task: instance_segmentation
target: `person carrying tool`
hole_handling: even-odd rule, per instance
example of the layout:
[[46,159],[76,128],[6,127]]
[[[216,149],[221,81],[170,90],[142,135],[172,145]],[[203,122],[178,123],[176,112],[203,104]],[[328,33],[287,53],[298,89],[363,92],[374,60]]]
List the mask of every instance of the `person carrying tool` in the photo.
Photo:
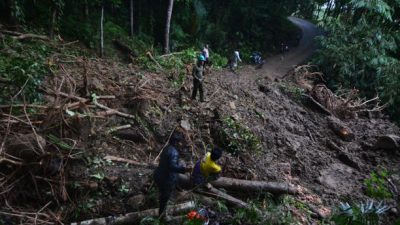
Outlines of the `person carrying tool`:
[[166,207],[169,199],[177,184],[178,180],[178,173],[184,173],[190,171],[190,168],[186,168],[179,164],[179,153],[181,150],[184,137],[182,133],[177,131],[174,131],[170,138],[168,146],[164,148],[161,154],[159,164],[155,170],[153,175],[155,183],[158,188],[159,192],[159,215],[162,219],[165,215],[164,210],[165,212]]
[[207,152],[204,158],[198,161],[195,165],[193,169],[191,178],[194,186],[200,186],[207,183],[208,181],[217,179],[221,170],[221,166],[216,163],[221,157],[222,155],[222,150],[216,147],[210,152]]

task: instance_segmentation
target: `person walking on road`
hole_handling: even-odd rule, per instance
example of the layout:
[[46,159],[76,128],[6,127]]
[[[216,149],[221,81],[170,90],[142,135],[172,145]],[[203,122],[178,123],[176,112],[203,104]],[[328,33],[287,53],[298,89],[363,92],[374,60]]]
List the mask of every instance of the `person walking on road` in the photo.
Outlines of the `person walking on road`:
[[237,51],[234,51],[232,56],[231,56],[229,60],[229,65],[230,69],[234,74],[235,72],[235,71],[238,65],[238,62],[242,62],[241,58],[240,57],[239,51],[235,50]]

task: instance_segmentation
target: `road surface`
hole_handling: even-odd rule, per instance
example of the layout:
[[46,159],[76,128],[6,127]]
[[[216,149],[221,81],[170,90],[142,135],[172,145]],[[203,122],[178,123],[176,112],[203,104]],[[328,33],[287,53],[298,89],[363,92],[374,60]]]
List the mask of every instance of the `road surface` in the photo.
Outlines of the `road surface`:
[[294,17],[289,17],[288,19],[302,30],[302,37],[297,47],[291,49],[286,53],[284,55],[280,54],[266,59],[266,64],[264,64],[263,68],[256,72],[257,75],[269,76],[271,78],[281,78],[294,66],[303,63],[313,54],[317,47],[315,37],[321,34],[320,29],[313,24],[305,20]]

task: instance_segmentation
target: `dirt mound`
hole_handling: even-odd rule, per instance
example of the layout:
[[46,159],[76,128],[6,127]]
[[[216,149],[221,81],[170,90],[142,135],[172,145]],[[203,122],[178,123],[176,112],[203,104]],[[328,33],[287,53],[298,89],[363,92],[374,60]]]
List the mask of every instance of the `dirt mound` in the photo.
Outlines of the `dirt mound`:
[[[36,185],[44,188],[34,193],[24,193],[23,198],[2,195],[2,200],[11,199],[10,204],[21,207],[28,202],[37,201],[34,207],[46,206],[41,219],[56,221],[62,214],[72,220],[76,220],[103,215],[119,214],[132,209],[129,205],[129,197],[141,193],[152,196],[149,201],[141,206],[154,205],[156,196],[151,184],[152,164],[175,128],[182,127],[186,136],[186,150],[182,157],[186,164],[193,164],[212,146],[219,145],[232,154],[226,154],[221,163],[224,167],[223,176],[251,180],[286,181],[306,187],[312,195],[317,205],[333,206],[342,199],[365,200],[362,181],[374,170],[379,167],[388,169],[390,173],[398,174],[400,158],[399,152],[373,148],[379,136],[387,134],[400,135],[400,129],[386,118],[357,118],[340,121],[352,130],[354,137],[351,141],[342,140],[330,127],[330,120],[328,116],[316,108],[302,95],[303,91],[289,81],[277,82],[262,78],[253,79],[255,70],[247,66],[236,74],[225,71],[218,71],[207,75],[204,85],[206,90],[206,103],[190,100],[192,79],[188,74],[182,86],[176,86],[171,78],[161,73],[144,72],[132,65],[125,65],[105,60],[79,58],[69,59],[54,59],[59,69],[57,74],[47,80],[41,88],[48,103],[37,108],[26,118],[23,113],[17,119],[9,115],[7,106],[2,108],[2,137],[0,141],[6,143],[14,133],[31,134],[27,149],[36,156],[29,156],[23,161],[15,160],[22,155],[14,155],[1,162],[8,168],[2,172],[15,177],[9,177],[1,188],[8,193],[15,187],[21,188],[25,185]],[[32,171],[29,180],[21,173],[13,174],[13,170],[24,168],[29,163],[39,164],[46,161],[46,167]],[[106,160],[105,156],[117,157],[122,160]],[[395,185],[399,186],[399,177],[394,177]],[[68,208],[60,207],[65,203],[74,207]],[[35,218],[30,214],[25,218],[30,221]],[[11,149],[12,145],[6,144],[4,149]],[[12,183],[19,178],[25,182]],[[98,196],[93,193],[101,193],[105,196]],[[51,201],[54,196],[58,203]],[[51,210],[57,210],[58,214],[54,214]]]

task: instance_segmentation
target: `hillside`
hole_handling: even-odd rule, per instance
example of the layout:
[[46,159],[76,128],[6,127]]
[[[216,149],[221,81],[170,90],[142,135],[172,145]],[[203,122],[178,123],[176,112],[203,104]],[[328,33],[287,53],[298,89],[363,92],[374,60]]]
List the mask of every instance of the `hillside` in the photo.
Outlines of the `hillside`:
[[[332,119],[303,96],[305,92],[294,81],[292,65],[303,62],[315,48],[308,41],[314,37],[304,33],[298,49],[292,49],[284,56],[279,55],[267,60],[267,64],[260,70],[255,70],[253,66],[243,65],[235,75],[226,69],[213,69],[205,79],[206,102],[191,101],[192,77],[187,72],[182,83],[177,82],[180,67],[170,70],[161,67],[156,71],[143,70],[136,61],[129,63],[97,58],[63,54],[64,49],[51,53],[47,59],[52,72],[40,86],[44,101],[41,105],[34,104],[4,105],[0,107],[2,160],[0,164],[1,199],[6,203],[1,209],[1,220],[4,224],[23,223],[49,224],[74,222],[98,217],[115,216],[136,210],[156,207],[156,194],[151,179],[153,163],[168,140],[171,133],[177,127],[185,132],[186,142],[182,158],[186,165],[193,165],[208,149],[217,144],[226,150],[221,163],[224,169],[221,176],[250,180],[274,181],[288,183],[302,187],[299,195],[276,198],[263,192],[256,194],[228,192],[242,200],[255,202],[256,206],[271,214],[271,224],[311,224],[335,209],[340,201],[358,202],[367,200],[364,182],[373,171],[387,170],[396,191],[400,184],[399,170],[400,156],[398,149],[392,151],[374,147],[379,137],[383,135],[400,135],[399,127],[382,114],[340,119],[355,135],[351,140],[343,140],[329,127]],[[217,203],[208,206],[216,215],[213,224],[231,224],[236,215],[232,206],[228,211],[218,210]],[[387,199],[386,204],[394,208],[387,214],[390,222],[397,217],[397,192],[394,197]],[[147,196],[142,205],[133,197],[140,194]],[[253,224],[243,218],[236,224]]]

